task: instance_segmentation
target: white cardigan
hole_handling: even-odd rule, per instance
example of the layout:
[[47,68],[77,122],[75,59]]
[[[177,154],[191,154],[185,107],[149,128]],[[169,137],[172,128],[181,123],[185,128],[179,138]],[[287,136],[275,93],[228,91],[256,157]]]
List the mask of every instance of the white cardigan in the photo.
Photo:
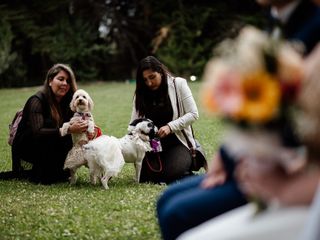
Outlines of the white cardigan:
[[[177,138],[189,149],[186,139],[181,131],[183,128],[191,143],[195,146],[190,125],[194,123],[199,117],[198,110],[194,99],[191,91],[187,83],[186,79],[178,77],[175,78],[176,88],[177,92],[180,111],[180,116],[178,119],[178,113],[176,97],[176,93],[172,76],[168,75],[167,79],[168,83],[168,92],[170,100],[172,105],[173,113],[173,120],[168,123],[169,127],[171,128],[172,132],[176,134]],[[135,119],[139,118],[138,113],[135,107],[135,98],[133,101],[133,106],[130,123]]]

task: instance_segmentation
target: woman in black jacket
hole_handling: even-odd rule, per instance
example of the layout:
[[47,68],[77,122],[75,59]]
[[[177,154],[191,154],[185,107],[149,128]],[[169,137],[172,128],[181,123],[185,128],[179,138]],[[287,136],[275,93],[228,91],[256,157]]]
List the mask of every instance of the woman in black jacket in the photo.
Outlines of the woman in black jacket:
[[[12,145],[12,164],[13,172],[0,173],[0,177],[10,176],[16,178],[21,178],[25,177],[36,183],[49,184],[61,181],[66,181],[69,176],[69,172],[63,170],[63,166],[66,156],[72,145],[72,140],[70,134],[66,136],[62,137],[60,133],[60,129],[63,123],[69,121],[73,114],[69,106],[72,97],[77,88],[75,76],[71,68],[64,64],[55,64],[48,72],[42,90],[29,98],[24,106],[22,119],[18,127],[17,132]],[[68,133],[82,132],[87,130],[87,122],[77,122],[69,127]]]

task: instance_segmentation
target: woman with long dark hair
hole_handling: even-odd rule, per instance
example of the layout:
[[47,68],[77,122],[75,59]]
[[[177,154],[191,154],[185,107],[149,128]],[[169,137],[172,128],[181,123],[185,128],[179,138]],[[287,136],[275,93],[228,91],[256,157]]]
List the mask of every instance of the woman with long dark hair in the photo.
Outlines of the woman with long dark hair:
[[[175,77],[168,70],[159,60],[152,56],[148,56],[140,61],[137,69],[136,82],[136,87],[131,120],[138,118],[145,117],[151,119],[158,128],[158,135],[160,139],[162,147],[162,152],[158,153],[154,153],[150,152],[146,154],[141,171],[140,182],[169,183],[191,174],[190,168],[191,166],[191,157],[186,137],[194,144],[191,126],[198,118],[198,110],[190,89],[185,79],[179,77]],[[185,137],[181,130],[184,130]]]

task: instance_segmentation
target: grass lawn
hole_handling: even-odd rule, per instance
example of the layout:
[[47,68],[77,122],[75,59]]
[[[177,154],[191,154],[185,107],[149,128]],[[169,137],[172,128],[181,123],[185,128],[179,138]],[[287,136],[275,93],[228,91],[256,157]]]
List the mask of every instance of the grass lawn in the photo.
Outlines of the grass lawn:
[[[110,189],[106,191],[101,186],[92,186],[89,182],[87,168],[82,168],[78,173],[79,177],[78,182],[75,186],[71,186],[67,183],[63,183],[49,186],[37,185],[28,182],[18,181],[0,181],[0,239],[83,239],[161,239],[155,215],[155,205],[157,197],[166,186],[147,184],[136,184],[133,179],[134,173],[133,164],[126,164],[123,170],[117,178],[113,178],[109,183]],[[93,113],[96,124],[100,126],[105,134],[121,137],[125,134],[131,113],[132,101],[135,85],[122,83],[102,83],[98,82],[93,84],[80,84],[80,88],[87,90],[95,102],[95,107]],[[1,111],[0,122],[0,171],[11,170],[11,151],[7,143],[8,131],[8,124],[12,119],[17,109],[22,108],[27,98],[36,91],[38,87],[11,89],[0,89],[0,107]],[[215,119],[205,116],[199,105],[198,95],[199,83],[189,83],[199,108],[201,118],[194,125],[195,134],[205,149],[210,160],[221,139],[222,124]]]

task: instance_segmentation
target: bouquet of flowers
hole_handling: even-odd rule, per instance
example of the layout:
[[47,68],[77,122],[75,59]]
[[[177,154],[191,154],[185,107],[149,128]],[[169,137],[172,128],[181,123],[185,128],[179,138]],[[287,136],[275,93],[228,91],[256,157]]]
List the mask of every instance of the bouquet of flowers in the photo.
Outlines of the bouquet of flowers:
[[245,158],[272,161],[283,166],[288,171],[294,171],[304,164],[305,152],[295,136],[294,119],[297,113],[296,101],[303,76],[301,55],[287,42],[270,38],[267,34],[253,27],[244,27],[236,39],[223,41],[215,52],[217,56],[208,62],[203,75],[204,80],[200,95],[203,105],[207,112],[223,118],[226,122],[230,123],[224,144],[230,153],[236,159]]

